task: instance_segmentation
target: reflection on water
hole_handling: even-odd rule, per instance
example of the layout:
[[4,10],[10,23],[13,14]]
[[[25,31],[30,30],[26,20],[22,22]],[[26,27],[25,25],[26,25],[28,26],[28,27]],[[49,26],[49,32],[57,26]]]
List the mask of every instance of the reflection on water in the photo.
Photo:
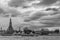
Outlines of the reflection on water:
[[15,36],[0,36],[0,40],[60,40],[60,36],[46,36],[34,37],[27,37]]

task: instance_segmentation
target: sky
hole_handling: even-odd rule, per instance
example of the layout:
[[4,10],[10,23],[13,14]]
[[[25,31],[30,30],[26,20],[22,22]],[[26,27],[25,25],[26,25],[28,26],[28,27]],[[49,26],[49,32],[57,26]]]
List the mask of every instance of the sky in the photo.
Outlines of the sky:
[[[4,27],[3,28],[3,29],[7,29],[9,25],[8,26],[9,22],[9,18],[12,18],[12,22],[13,26],[14,29],[18,29],[20,26],[23,30],[23,28],[27,27],[31,29],[45,28],[47,28],[45,27],[49,28],[53,27],[52,28],[54,27],[58,27],[59,29],[60,25],[60,0],[0,0],[0,24],[1,26],[0,27]],[[3,25],[4,26],[2,26],[2,25]]]

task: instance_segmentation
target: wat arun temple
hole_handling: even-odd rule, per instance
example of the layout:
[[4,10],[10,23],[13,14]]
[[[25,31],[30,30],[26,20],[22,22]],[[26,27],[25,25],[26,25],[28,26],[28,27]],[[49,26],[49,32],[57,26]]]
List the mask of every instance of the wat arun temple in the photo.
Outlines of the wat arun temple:
[[2,30],[2,27],[0,31],[0,36],[34,36],[47,35],[51,35],[49,36],[54,35],[60,35],[60,30],[59,29],[53,30],[55,31],[50,31],[47,29],[42,29],[37,31],[36,29],[36,31],[28,29],[27,27],[22,30],[24,31],[20,30],[20,26],[18,31],[13,29],[12,23],[12,19],[10,17],[9,25],[7,29],[8,30]]

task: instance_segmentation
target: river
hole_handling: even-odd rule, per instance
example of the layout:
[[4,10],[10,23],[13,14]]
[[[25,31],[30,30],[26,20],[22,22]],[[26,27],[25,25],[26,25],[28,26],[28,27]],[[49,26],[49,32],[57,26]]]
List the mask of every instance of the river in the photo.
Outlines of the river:
[[60,40],[60,36],[45,36],[33,37],[27,37],[15,36],[0,36],[0,40]]

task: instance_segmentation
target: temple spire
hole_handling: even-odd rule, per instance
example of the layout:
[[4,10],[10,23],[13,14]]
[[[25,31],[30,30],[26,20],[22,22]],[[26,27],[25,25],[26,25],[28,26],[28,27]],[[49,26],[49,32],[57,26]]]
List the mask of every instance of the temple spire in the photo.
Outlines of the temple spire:
[[12,25],[12,21],[10,17],[10,19],[9,26],[7,30],[8,31],[6,32],[13,33],[13,30],[14,32]]

